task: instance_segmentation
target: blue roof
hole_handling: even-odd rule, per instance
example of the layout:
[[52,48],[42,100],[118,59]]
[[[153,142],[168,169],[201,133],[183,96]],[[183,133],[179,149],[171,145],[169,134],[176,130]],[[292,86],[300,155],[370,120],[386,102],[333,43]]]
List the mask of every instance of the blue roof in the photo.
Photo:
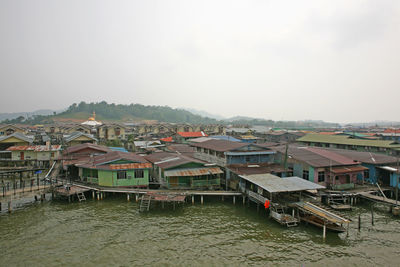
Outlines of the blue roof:
[[124,147],[107,147],[113,151],[128,152]]
[[210,138],[222,140],[237,142],[241,142],[242,141],[238,139],[231,136],[221,135],[218,135],[214,136],[210,136]]

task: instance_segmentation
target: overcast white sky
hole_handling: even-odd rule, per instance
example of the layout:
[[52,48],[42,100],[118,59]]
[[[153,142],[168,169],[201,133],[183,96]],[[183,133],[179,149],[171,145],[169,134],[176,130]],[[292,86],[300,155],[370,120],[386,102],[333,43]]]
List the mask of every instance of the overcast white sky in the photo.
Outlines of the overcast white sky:
[[49,0],[1,0],[0,5],[0,85],[1,91],[0,112],[31,111],[44,108],[60,109],[81,101],[103,101],[126,104],[133,103],[195,108],[228,117],[238,115],[278,120],[318,119],[335,122],[347,122],[385,120],[399,120],[400,80],[400,1],[371,0],[299,1],[248,1],[219,0],[203,1],[161,1]]

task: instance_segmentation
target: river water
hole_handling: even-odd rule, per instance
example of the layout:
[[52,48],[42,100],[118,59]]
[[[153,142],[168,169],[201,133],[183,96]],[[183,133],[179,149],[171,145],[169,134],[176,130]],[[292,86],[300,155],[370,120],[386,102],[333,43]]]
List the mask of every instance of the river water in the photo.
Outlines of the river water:
[[[57,201],[48,201],[25,205],[9,214],[5,212],[0,214],[0,266],[190,266],[244,266],[248,265],[267,266],[400,266],[400,220],[390,215],[385,207],[375,208],[374,218],[375,225],[371,225],[371,215],[367,203],[346,214],[354,221],[350,224],[349,238],[345,234],[328,233],[326,241],[322,241],[322,230],[311,225],[286,228],[268,218],[263,210],[257,213],[256,208],[208,198],[203,206],[198,203],[194,205],[188,204],[174,211],[172,208],[158,208],[147,213],[138,213],[138,203],[126,201],[123,197],[113,196],[101,201],[90,200],[80,203],[69,203]],[[361,212],[362,226],[360,233],[357,228],[357,219]]]

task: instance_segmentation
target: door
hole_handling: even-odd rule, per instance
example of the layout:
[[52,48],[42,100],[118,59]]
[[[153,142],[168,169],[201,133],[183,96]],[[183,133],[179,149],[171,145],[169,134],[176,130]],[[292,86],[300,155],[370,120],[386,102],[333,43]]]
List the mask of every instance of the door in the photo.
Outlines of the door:
[[169,177],[169,186],[172,187],[177,187],[179,186],[178,177]]
[[24,152],[20,152],[20,160],[24,160]]

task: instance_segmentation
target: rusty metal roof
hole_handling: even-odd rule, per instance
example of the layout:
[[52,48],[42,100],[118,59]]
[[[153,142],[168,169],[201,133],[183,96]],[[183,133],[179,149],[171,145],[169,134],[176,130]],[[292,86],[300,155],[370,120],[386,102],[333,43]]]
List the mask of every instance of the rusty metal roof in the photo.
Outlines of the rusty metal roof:
[[182,169],[165,171],[164,174],[166,177],[185,176],[201,176],[208,175],[221,174],[224,172],[218,167],[206,167],[202,168],[198,168]]
[[32,146],[12,146],[6,149],[9,151],[32,151],[37,152],[54,151],[60,151],[61,149],[61,145],[52,145],[48,147],[49,146],[43,145],[36,145]]
[[[289,145],[288,150],[288,156],[296,160],[304,162],[311,166],[316,167],[338,166],[349,165],[355,165],[360,163],[350,158],[336,153],[332,151],[328,151],[324,149],[316,148],[312,148],[304,146],[302,147],[295,145]],[[279,152],[285,156],[286,150],[286,146],[278,146],[276,147],[272,147],[270,148]]]
[[137,169],[152,168],[152,164],[150,163],[131,163],[127,164],[111,164],[109,165],[110,169],[114,170],[129,169]]
[[348,167],[336,167],[331,169],[332,172],[336,174],[341,174],[357,172],[363,172],[364,170],[368,170],[368,168],[361,166],[352,166]]

